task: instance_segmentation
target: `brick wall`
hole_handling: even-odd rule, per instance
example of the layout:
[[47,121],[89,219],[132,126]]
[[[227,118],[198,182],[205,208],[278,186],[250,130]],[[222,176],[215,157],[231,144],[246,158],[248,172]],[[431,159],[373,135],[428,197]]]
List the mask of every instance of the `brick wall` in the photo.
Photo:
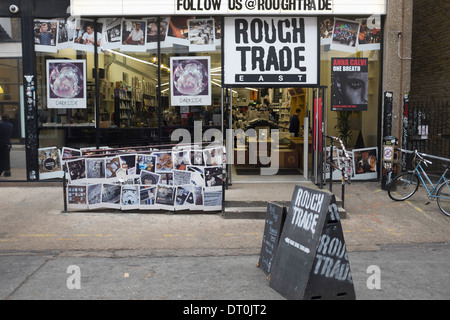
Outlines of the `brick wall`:
[[414,0],[413,7],[412,59],[411,70],[411,98],[450,97],[450,18],[450,0],[441,1],[435,0]]

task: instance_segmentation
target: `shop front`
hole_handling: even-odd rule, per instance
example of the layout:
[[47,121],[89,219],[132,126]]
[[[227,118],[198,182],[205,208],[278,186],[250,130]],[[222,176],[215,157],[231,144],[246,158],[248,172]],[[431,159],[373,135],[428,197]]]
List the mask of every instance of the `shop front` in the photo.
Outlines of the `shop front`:
[[[342,138],[349,149],[354,149],[355,177],[358,163],[366,153],[379,157],[381,107],[380,90],[382,63],[381,57],[382,21],[386,11],[386,1],[374,1],[364,6],[357,1],[167,1],[163,3],[125,1],[91,1],[71,0],[43,10],[40,1],[36,1],[24,23],[31,33],[24,32],[23,41],[31,42],[25,47],[24,56],[33,60],[24,67],[24,93],[32,98],[24,106],[24,123],[27,146],[27,180],[40,180],[39,150],[51,147],[111,149],[127,147],[168,145],[178,143],[211,142],[211,138],[226,147],[229,181],[252,175],[275,175],[279,177],[317,177],[321,149],[328,142],[322,139],[322,132]],[[289,130],[291,119],[295,113],[299,119],[296,129]]]

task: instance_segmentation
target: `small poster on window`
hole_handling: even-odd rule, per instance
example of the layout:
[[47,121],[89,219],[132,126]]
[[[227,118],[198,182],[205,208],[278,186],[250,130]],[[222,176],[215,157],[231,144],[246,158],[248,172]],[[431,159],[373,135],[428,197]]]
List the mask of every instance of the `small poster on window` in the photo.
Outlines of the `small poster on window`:
[[171,104],[174,106],[198,106],[211,105],[211,92],[210,69],[210,57],[199,57],[171,57],[170,64],[170,68],[172,71],[170,82],[171,88]]
[[55,109],[72,108],[87,108],[86,97],[86,60],[47,60],[46,64],[47,84],[47,107]]

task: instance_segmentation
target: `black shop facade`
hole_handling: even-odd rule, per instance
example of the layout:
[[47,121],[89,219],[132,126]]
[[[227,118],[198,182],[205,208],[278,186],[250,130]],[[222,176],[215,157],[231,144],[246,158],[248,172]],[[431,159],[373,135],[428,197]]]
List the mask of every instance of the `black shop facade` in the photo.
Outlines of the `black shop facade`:
[[[323,147],[321,132],[342,138],[349,150],[354,150],[355,162],[365,151],[379,159],[380,137],[383,22],[386,11],[386,1],[378,1],[376,5],[366,5],[356,1],[328,0],[304,1],[184,0],[164,1],[71,1],[22,1],[19,13],[8,16],[20,20],[23,65],[21,87],[23,94],[17,111],[21,118],[19,138],[26,144],[26,181],[36,181],[55,177],[47,172],[56,166],[53,162],[45,164],[47,157],[64,157],[64,151],[109,150],[145,146],[157,148],[181,143],[199,143],[214,142],[222,145],[227,158],[227,174],[253,169],[272,166],[271,151],[276,150],[278,169],[296,170],[306,176],[317,166],[318,155],[313,152]],[[300,123],[297,132],[289,132],[290,117],[297,113]],[[251,142],[265,143],[268,153],[261,154],[259,147],[252,149]],[[352,124],[351,132],[345,131],[345,121]],[[59,154],[50,155],[51,149],[57,147]]]

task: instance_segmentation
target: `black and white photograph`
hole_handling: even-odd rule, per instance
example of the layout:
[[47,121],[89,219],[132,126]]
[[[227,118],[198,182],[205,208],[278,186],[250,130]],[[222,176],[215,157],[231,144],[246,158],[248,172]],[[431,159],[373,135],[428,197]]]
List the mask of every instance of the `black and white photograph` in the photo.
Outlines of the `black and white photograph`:
[[102,186],[102,203],[103,207],[116,209],[120,209],[121,205],[121,185],[117,184],[110,184],[104,183]]
[[148,185],[140,185],[140,209],[146,210],[151,209],[156,209],[156,200],[157,186],[155,185],[150,186]]
[[204,202],[203,197],[203,193],[204,187],[200,186],[193,186],[194,204],[200,209],[204,208],[203,207]]
[[208,148],[203,150],[204,155],[204,159],[207,166],[215,166],[223,164],[223,155],[224,157],[223,148],[221,147],[216,147],[212,148]]
[[175,203],[175,199],[176,187],[172,186],[158,185],[157,188],[156,200],[156,204],[161,205],[161,208],[166,209],[173,209],[173,207]]
[[172,71],[170,78],[171,94],[171,104],[174,106],[202,106],[211,104],[211,93],[210,56],[200,56],[196,57],[170,57],[170,68]]
[[194,166],[190,165],[192,166],[188,166],[188,171],[191,172],[191,184],[195,185],[196,186],[205,186],[205,179],[204,168],[206,167],[198,166]]
[[102,192],[102,184],[100,183],[98,184],[91,184],[87,185],[88,195],[88,205],[89,209],[94,209],[101,208],[102,204],[101,202]]
[[190,155],[191,159],[190,160],[192,165],[200,166],[204,166],[205,164],[204,158],[203,155],[203,150],[192,150],[190,151]]
[[105,172],[105,159],[103,158],[87,158],[86,161],[86,178],[90,180],[98,180],[103,179],[106,177]]
[[87,186],[85,185],[78,185],[74,184],[74,185],[69,184],[67,187],[67,206],[68,208],[79,209],[86,209],[88,208],[87,199]]
[[377,170],[378,148],[374,146],[373,148],[355,149],[352,151],[353,155],[353,159],[354,175],[353,179],[357,180],[364,179],[377,179]]
[[38,148],[39,171],[39,175],[40,179],[62,178],[64,174],[60,150],[56,147],[50,147],[46,148]]
[[103,23],[102,37],[102,44],[103,50],[114,49],[119,49],[121,46],[121,42],[122,38],[121,36],[122,24],[121,26],[122,18],[106,18],[102,19]]
[[192,208],[192,204],[188,202],[188,199],[191,194],[192,196],[192,192],[193,188],[192,185],[185,185],[183,186],[178,186],[176,190],[175,207],[176,210],[180,210]]
[[150,171],[142,170],[141,170],[140,174],[140,178],[141,184],[148,185],[157,185],[160,181],[160,174],[155,173]]
[[76,31],[77,21],[74,17],[67,17],[69,18],[61,19],[58,21],[57,42],[57,49],[59,50],[73,47],[75,31]]
[[191,180],[191,172],[186,170],[173,170],[173,185],[179,186],[180,185],[185,185],[190,184]]
[[215,166],[213,167],[205,167],[204,171],[205,179],[205,186],[208,187],[213,187],[222,186],[222,170],[223,170],[221,166]]
[[34,34],[35,52],[42,52],[57,53],[58,28],[58,21],[54,20],[50,20],[34,19]]
[[122,210],[126,210],[139,209],[140,205],[139,196],[139,185],[122,185],[121,196],[121,208]]
[[204,187],[203,198],[204,205],[203,207],[204,211],[213,211],[220,210],[222,209],[223,193],[222,188],[220,187],[207,188],[209,187],[205,188]]
[[215,21],[212,17],[207,19],[188,19],[189,37],[189,52],[211,51],[215,51]]
[[160,172],[159,175],[160,177],[159,184],[170,185],[170,186],[174,185],[174,175],[173,171],[169,171],[171,172]]

